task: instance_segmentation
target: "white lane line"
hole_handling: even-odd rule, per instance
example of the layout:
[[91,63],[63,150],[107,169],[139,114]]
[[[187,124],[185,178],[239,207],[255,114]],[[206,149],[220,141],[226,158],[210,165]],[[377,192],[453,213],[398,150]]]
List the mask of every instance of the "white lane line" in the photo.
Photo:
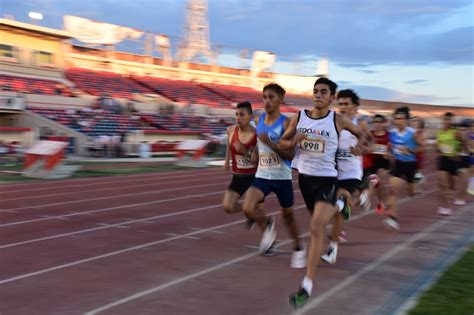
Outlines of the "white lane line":
[[[24,200],[31,199],[39,198],[54,197],[68,195],[81,194],[91,192],[100,192],[113,190],[117,190],[127,188],[127,189],[134,188],[148,187],[150,186],[165,185],[177,183],[198,181],[202,181],[202,175],[200,178],[192,179],[188,179],[184,180],[182,179],[174,181],[164,182],[156,182],[148,184],[133,185],[129,185],[131,181],[128,181],[126,186],[122,186],[116,187],[118,186],[97,189],[81,190],[71,190],[67,192],[33,196],[12,198],[6,199],[2,199],[2,201]],[[226,178],[226,176],[216,176],[214,179],[218,180]],[[83,185],[76,185],[79,187],[83,187]],[[143,179],[138,181],[143,182]]]
[[[213,205],[198,208],[194,208],[187,210],[165,214],[133,220],[128,219],[124,222],[119,223],[115,224],[110,224],[108,227],[92,228],[65,233],[50,236],[28,240],[15,243],[0,245],[0,249],[8,248],[16,246],[24,245],[38,242],[48,240],[65,237],[73,235],[85,233],[94,231],[110,227],[129,224],[141,223],[153,224],[157,222],[148,221],[158,219],[201,211],[218,207],[222,207],[221,203]],[[93,213],[80,213],[70,213],[70,216],[85,215],[93,215]],[[116,207],[114,208],[108,208],[104,209],[92,210],[95,212],[112,210],[118,208]],[[208,195],[221,194],[224,192],[216,192],[205,194]],[[24,223],[31,223],[31,220],[25,221],[16,222],[17,224]],[[274,194],[266,198],[273,198]],[[45,220],[43,219],[36,219],[36,221],[41,220]],[[157,201],[153,203],[158,203],[162,201]],[[123,209],[123,206],[118,207]],[[298,190],[294,190],[295,193]],[[215,233],[220,233],[216,231]]]
[[[60,265],[13,277],[0,280],[0,285],[39,275],[89,262],[98,260],[133,251],[140,249],[149,247],[187,237],[196,235],[214,230],[218,230],[245,222],[245,220],[237,220],[229,223],[211,227],[205,229],[171,237],[164,239],[143,244],[131,247],[125,249],[83,259]],[[361,213],[352,217],[350,221],[353,221],[366,216],[374,211],[372,211]],[[258,255],[258,252],[244,256],[248,258],[243,259],[237,258],[236,261],[240,261]],[[276,211],[266,214],[273,215],[280,213],[280,211]],[[301,205],[293,208],[296,209],[305,208],[305,205]],[[222,268],[222,267],[217,268],[213,266],[212,271]],[[281,243],[276,246],[279,247],[287,243]],[[224,263],[226,266],[233,264]],[[197,277],[193,275],[190,279]],[[302,236],[306,236],[309,234],[307,233]],[[287,240],[286,242],[291,242],[291,240]],[[202,273],[203,274],[208,273],[209,271]],[[180,281],[175,284],[182,282],[184,281]],[[429,193],[428,191],[423,194]],[[165,287],[171,286],[169,285]]]
[[[167,288],[187,281],[229,266],[256,256],[260,254],[256,252],[250,254],[244,255],[223,263],[203,270],[174,280],[152,288],[148,289],[118,300],[85,313],[85,315],[93,315],[140,298]],[[364,217],[374,212],[373,208],[371,211],[363,212],[351,217],[349,221],[354,221]],[[275,247],[278,248],[293,241],[294,240],[289,239],[278,243]],[[402,198],[399,203],[404,203],[413,198]],[[435,191],[435,189],[424,192],[423,195]],[[303,237],[309,236],[309,232],[300,236]],[[294,208],[296,209],[306,207],[302,205]],[[242,223],[245,220],[241,220]]]
[[293,314],[297,315],[307,314],[310,310],[314,315],[314,308],[316,307],[330,297],[338,294],[342,290],[357,280],[362,276],[378,267],[405,249],[410,245],[422,238],[424,238],[437,229],[448,223],[455,221],[458,217],[473,209],[473,205],[467,205],[454,212],[455,213],[451,217],[443,218],[409,238],[400,244],[396,246],[371,263],[367,265],[357,272],[339,283],[330,289],[319,295],[317,298],[310,300],[310,302],[302,308]]
[[[237,263],[260,255],[258,251],[246,255],[240,256],[234,259],[225,262],[188,275],[163,284],[159,286],[143,291],[137,293],[127,297],[108,304],[90,311],[83,314],[85,315],[93,315],[109,309],[119,305],[127,303],[131,301],[156,292],[181,283],[188,281],[201,276],[221,269],[232,265]],[[293,242],[292,238],[278,243],[275,247],[277,248]],[[306,233],[300,236],[305,237],[309,235],[309,233]],[[302,208],[306,206],[304,206],[294,207],[296,208]],[[241,220],[241,222],[245,222],[245,220]]]
[[150,194],[155,194],[160,193],[180,190],[193,188],[197,188],[211,186],[222,185],[222,183],[207,183],[205,184],[198,185],[179,187],[175,188],[161,189],[148,191],[131,193],[127,194],[114,195],[112,196],[100,197],[85,199],[61,202],[31,206],[27,206],[15,208],[7,209],[0,210],[1,211],[5,211],[31,209],[43,208],[46,207],[60,205],[72,204],[85,202],[102,200],[122,198],[124,197],[135,196]]
[[[186,171],[179,171],[161,172],[141,174],[127,175],[122,175],[110,176],[106,178],[102,177],[87,178],[67,180],[58,183],[58,181],[54,181],[27,183],[22,183],[12,184],[8,183],[4,188],[18,187],[30,185],[36,187],[40,185],[44,185],[51,184],[51,187],[37,188],[32,189],[34,190],[4,190],[4,192],[9,192],[30,191],[44,189],[54,189],[64,187],[69,183],[74,182],[90,182],[85,184],[86,185],[95,184],[96,181],[97,184],[106,183],[116,183],[125,181],[130,182],[128,179],[137,177],[141,178],[138,180],[147,180],[143,177],[151,177],[158,180],[171,174],[179,174],[183,173],[188,174],[195,174],[201,176],[203,174],[202,170],[196,171],[184,170]],[[220,169],[209,168],[205,173],[222,173],[222,170]],[[103,181],[109,178],[113,181]],[[73,187],[77,187],[75,184]]]
[[[395,315],[406,315],[417,303],[420,296],[425,292],[443,275],[445,269],[446,270],[451,266],[469,250],[470,246],[465,247],[461,246],[445,261],[441,269],[442,271],[438,270],[434,271],[424,284],[423,284],[413,292],[413,294],[408,297],[405,302],[396,309],[392,314]],[[471,240],[472,243],[472,237]]]
[[[93,215],[99,213],[121,209],[133,207],[145,206],[167,202],[193,198],[195,197],[199,197],[203,194],[199,194],[195,195],[190,195],[188,196],[164,199],[147,202],[131,204],[120,206],[105,208],[101,208],[93,210],[82,212],[78,212],[73,214],[69,214],[57,216],[50,216],[50,218],[30,219],[31,220],[17,221],[8,223],[0,224],[0,227],[6,227],[19,225],[59,218],[70,217],[84,215]],[[204,194],[207,195],[223,194],[223,191],[216,192]]]
[[59,217],[47,215],[43,215],[40,217],[47,219],[52,219],[65,220],[69,220],[69,218],[65,217]]
[[[170,242],[176,240],[185,238],[191,236],[197,235],[208,232],[212,230],[220,229],[236,225],[241,224],[247,220],[239,220],[228,223],[211,227],[198,231],[191,232],[147,243],[108,253],[91,257],[52,267],[20,275],[13,277],[0,280],[0,285],[43,274],[58,270],[67,268],[89,262],[98,260],[141,249],[146,248],[160,244]],[[272,215],[275,214],[280,213],[280,211],[276,211],[268,214]],[[300,205],[299,207],[295,207],[295,209],[305,207]]]
[[108,227],[119,228],[124,229],[128,229],[131,227],[126,227],[128,226],[113,224],[115,225],[104,223],[98,223],[96,224],[101,226]]

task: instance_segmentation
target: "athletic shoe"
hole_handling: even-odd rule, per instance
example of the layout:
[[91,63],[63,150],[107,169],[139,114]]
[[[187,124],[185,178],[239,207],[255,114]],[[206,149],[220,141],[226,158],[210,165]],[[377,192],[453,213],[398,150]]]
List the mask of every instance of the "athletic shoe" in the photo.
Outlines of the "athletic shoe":
[[452,209],[448,208],[440,207],[438,209],[438,214],[446,216],[448,216],[452,214]]
[[276,245],[276,241],[261,255],[265,256],[269,257],[274,256],[276,255],[276,251],[275,247]]
[[301,307],[308,301],[309,297],[309,295],[305,289],[301,288],[295,293],[290,295],[289,298],[289,303],[292,307],[296,309]]
[[420,172],[416,172],[414,176],[414,180],[417,182],[422,183],[424,182],[424,177],[422,173]]
[[361,206],[362,206],[363,210],[367,212],[370,211],[371,206],[371,202],[369,198],[369,195],[367,190],[364,190],[361,194],[359,198]]
[[394,218],[388,217],[383,222],[386,227],[396,230],[399,230],[400,228],[399,224]]
[[336,263],[337,253],[337,246],[333,246],[329,245],[327,250],[325,254],[321,256],[321,259],[327,263],[330,264],[334,264]]
[[290,267],[293,268],[305,268],[307,264],[307,254],[306,247],[304,247],[299,251],[293,251],[291,259],[291,262]]
[[339,207],[339,212],[341,213],[345,220],[348,220],[350,217],[351,213],[351,209],[347,202],[347,200],[345,196],[341,196],[338,200],[338,202],[342,202],[342,207]]
[[276,239],[276,236],[275,223],[271,216],[268,219],[268,224],[266,229],[262,236],[262,237],[259,248],[260,253],[264,254],[274,243]]
[[249,232],[250,231],[255,227],[256,222],[253,220],[249,218],[248,217],[245,223],[246,228]]
[[466,205],[466,201],[462,199],[455,199],[454,204],[455,205],[459,206],[463,206]]

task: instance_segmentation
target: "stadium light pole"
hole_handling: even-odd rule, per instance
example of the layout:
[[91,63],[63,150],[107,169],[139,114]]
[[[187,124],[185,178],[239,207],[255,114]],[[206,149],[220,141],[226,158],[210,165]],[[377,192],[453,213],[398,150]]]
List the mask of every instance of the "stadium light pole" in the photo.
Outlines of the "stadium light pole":
[[30,23],[33,24],[39,24],[39,21],[43,20],[43,14],[38,12],[34,12],[32,11],[28,13],[28,15],[30,19]]

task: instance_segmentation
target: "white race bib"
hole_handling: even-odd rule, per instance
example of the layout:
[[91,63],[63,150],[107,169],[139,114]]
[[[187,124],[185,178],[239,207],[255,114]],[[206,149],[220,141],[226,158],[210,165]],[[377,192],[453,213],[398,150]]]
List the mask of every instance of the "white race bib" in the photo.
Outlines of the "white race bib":
[[444,144],[440,144],[439,149],[440,147],[440,151],[444,154],[453,154],[454,152],[454,150],[452,146],[450,145]]
[[255,167],[256,166],[252,164],[251,159],[245,156],[239,155],[235,155],[235,161],[237,168],[242,169],[250,169]]
[[259,153],[259,167],[267,169],[270,168],[277,168],[281,167],[281,160],[279,156],[275,153]]
[[375,154],[386,154],[388,150],[387,145],[379,144],[374,144],[373,147],[372,153]]
[[337,153],[337,159],[338,161],[349,160],[353,156],[350,150],[338,150]]
[[321,155],[324,153],[325,147],[325,141],[322,139],[311,138],[307,138],[300,141],[300,148],[308,153],[316,155]]

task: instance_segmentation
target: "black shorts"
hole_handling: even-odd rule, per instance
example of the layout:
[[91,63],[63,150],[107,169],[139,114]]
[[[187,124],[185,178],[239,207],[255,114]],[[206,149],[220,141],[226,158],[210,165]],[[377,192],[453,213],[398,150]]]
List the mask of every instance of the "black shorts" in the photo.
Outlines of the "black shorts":
[[413,183],[414,181],[415,174],[417,170],[416,165],[416,161],[408,161],[410,162],[396,160],[394,164],[393,168],[391,171],[391,175],[395,177],[403,178],[409,183]]
[[373,166],[369,169],[371,170],[371,174],[376,174],[379,169],[389,170],[390,168],[390,161],[387,159],[381,156],[375,156],[373,162]]
[[299,187],[304,199],[307,208],[312,214],[313,212],[315,203],[319,201],[324,201],[333,205],[335,204],[336,199],[337,177],[320,177],[307,175],[303,174],[299,174],[298,178],[299,180]]
[[459,156],[458,169],[469,169],[470,167],[470,163],[471,157],[468,155],[463,155]]
[[362,190],[364,189],[364,185],[363,181],[356,179],[346,179],[344,180],[338,180],[337,185],[338,189],[341,188],[347,190],[351,195],[357,190]]
[[438,160],[438,170],[447,172],[451,175],[456,177],[457,173],[459,166],[459,161],[455,158],[454,157],[440,156]]
[[228,190],[230,190],[236,192],[241,196],[242,196],[251,185],[255,178],[255,174],[233,174],[232,180],[228,188]]

